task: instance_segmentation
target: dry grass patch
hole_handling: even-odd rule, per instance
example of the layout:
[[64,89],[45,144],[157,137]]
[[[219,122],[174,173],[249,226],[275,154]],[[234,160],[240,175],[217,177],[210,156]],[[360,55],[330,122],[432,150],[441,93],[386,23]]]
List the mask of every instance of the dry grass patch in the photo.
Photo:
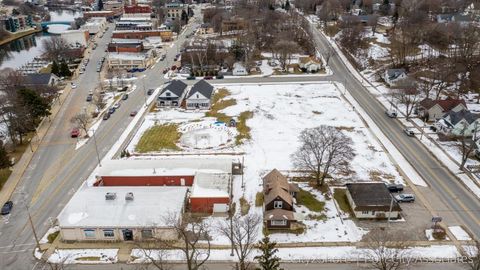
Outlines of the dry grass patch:
[[3,186],[7,181],[12,172],[9,168],[3,168],[5,169],[0,169],[0,191],[3,187]]
[[207,117],[215,117],[218,121],[227,122],[229,121],[231,117],[219,112],[220,111],[226,108],[237,104],[235,99],[224,99],[231,94],[227,89],[223,88],[222,88],[218,90],[217,90],[212,99],[212,105],[210,109],[206,114]]
[[263,206],[264,200],[264,196],[263,192],[257,192],[255,201],[255,205],[256,207],[260,207]]
[[236,143],[237,145],[241,144],[244,139],[248,140],[249,139],[251,138],[250,132],[251,128],[247,126],[246,122],[247,120],[252,118],[253,116],[253,112],[249,111],[244,111],[246,112],[242,112],[238,118],[237,129],[239,133],[236,137]]
[[163,150],[179,150],[176,144],[179,141],[181,134],[178,130],[178,124],[163,124],[154,126],[147,130],[142,136],[135,148],[136,152],[142,153],[158,151]]
[[243,197],[241,197],[240,200],[240,204],[241,214],[242,216],[247,215],[250,209],[250,205],[247,200]]
[[334,192],[333,196],[337,203],[341,211],[352,215],[353,213],[352,211],[346,195],[346,189],[344,189],[337,188],[333,190],[335,191]]
[[345,131],[352,132],[354,129],[354,127],[339,126],[334,128],[340,131]]
[[379,170],[373,170],[369,171],[369,177],[374,181],[392,180],[395,180],[395,176],[391,174],[383,172]]

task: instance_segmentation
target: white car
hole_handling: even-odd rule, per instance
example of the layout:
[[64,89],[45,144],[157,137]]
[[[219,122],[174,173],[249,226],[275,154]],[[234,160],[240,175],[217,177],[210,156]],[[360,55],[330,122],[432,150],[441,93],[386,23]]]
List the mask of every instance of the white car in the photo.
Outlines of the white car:
[[71,85],[72,90],[73,89],[77,88],[77,85],[76,84],[72,82]]
[[114,104],[113,108],[116,109],[118,109],[120,106],[120,102],[116,102],[118,103]]

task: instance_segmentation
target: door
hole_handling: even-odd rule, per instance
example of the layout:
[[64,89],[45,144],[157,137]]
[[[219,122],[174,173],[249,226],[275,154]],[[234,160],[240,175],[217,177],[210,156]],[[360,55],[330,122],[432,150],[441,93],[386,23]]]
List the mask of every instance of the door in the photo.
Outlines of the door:
[[183,178],[180,179],[181,183],[181,186],[185,186],[185,179]]
[[128,229],[124,229],[126,230],[123,230],[123,235],[124,241],[133,241],[133,234],[132,230]]

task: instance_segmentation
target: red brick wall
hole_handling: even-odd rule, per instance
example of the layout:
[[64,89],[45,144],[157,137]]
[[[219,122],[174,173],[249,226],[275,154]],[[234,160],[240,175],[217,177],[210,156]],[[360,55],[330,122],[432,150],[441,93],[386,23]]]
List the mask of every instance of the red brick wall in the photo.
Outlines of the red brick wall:
[[172,35],[173,34],[169,31],[164,32],[160,31],[150,31],[132,32],[127,31],[123,32],[114,32],[112,36],[112,38],[128,39],[143,39],[146,37],[156,36],[160,36],[161,37],[163,41],[167,41],[171,39]]
[[216,203],[221,203],[228,204],[229,202],[229,198],[227,197],[223,197],[225,198],[190,198],[191,210],[192,212],[203,213],[212,213],[213,211],[213,205]]
[[137,13],[152,13],[152,10],[150,6],[143,6],[134,5],[130,6],[125,6],[124,8],[124,12],[128,14]]
[[181,178],[185,179],[185,186],[192,186],[194,178],[194,175],[188,175],[186,176],[103,176],[102,180],[100,185],[107,186],[161,186],[165,185],[168,186],[181,186]]
[[135,53],[142,52],[143,49],[141,45],[134,47],[126,47],[111,45],[108,46],[108,51],[111,52],[120,52],[118,53],[124,52]]

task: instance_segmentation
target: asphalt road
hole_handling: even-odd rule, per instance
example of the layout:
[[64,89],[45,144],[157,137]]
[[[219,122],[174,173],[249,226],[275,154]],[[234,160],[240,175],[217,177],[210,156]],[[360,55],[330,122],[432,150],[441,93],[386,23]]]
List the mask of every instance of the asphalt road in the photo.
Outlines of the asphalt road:
[[[28,214],[26,206],[28,206],[37,235],[41,238],[73,194],[98,164],[93,140],[75,151],[76,140],[69,137],[73,125],[70,121],[71,117],[82,110],[87,104],[85,100],[89,91],[94,89],[99,81],[99,75],[96,71],[96,66],[101,57],[106,56],[105,49],[110,39],[113,26],[108,31],[101,40],[97,41],[97,49],[92,52],[89,63],[84,74],[74,81],[77,86],[63,103],[61,110],[53,122],[41,145],[40,145],[11,198],[15,204],[11,214],[2,218],[0,222],[0,269],[4,270],[33,269],[38,264],[32,255],[35,244],[33,231],[28,220]],[[139,79],[135,82],[137,88],[121,106],[108,120],[102,122],[96,133],[96,137],[100,157],[104,156],[116,142],[131,120],[129,113],[144,106],[146,94],[144,89],[157,88],[165,82],[162,72],[163,68],[172,64],[175,56],[179,50],[178,46],[183,44],[186,34],[191,32],[196,23],[191,23],[186,30],[175,42],[175,46],[165,48],[167,56],[166,60],[156,63],[153,67],[138,75]]]
[[[406,159],[411,164],[430,187],[430,191],[436,194],[449,209],[435,209],[441,217],[443,213],[453,214],[477,239],[480,239],[480,201],[445,166],[431,154],[423,144],[418,139],[406,136],[403,131],[403,127],[399,121],[386,116],[384,112],[384,108],[370,92],[356,79],[348,68],[344,64],[338,55],[334,54],[330,59],[329,64],[337,78],[342,78],[339,82],[346,83],[346,87],[350,93],[377,125]],[[320,52],[326,50],[330,45],[324,36],[316,29],[312,27],[314,35],[314,40]],[[449,220],[443,220],[448,224]],[[425,217],[427,220],[431,217]]]

